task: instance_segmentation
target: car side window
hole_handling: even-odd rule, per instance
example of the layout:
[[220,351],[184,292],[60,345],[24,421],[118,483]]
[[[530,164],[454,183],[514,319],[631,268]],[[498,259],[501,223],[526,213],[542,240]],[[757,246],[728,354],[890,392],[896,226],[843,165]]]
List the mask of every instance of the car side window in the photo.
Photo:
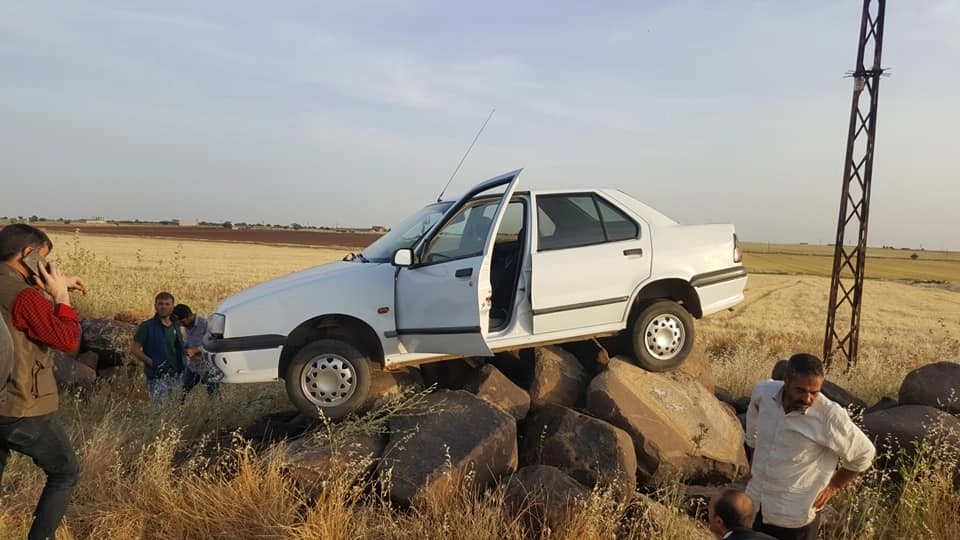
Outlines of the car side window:
[[482,255],[485,242],[489,233],[492,222],[492,217],[495,213],[499,201],[494,200],[466,206],[459,211],[454,217],[441,227],[424,252],[422,258],[425,263],[434,263],[449,260],[468,258]]
[[537,197],[538,233],[538,245],[541,250],[561,249],[636,238],[639,233],[638,225],[620,210],[593,194],[581,194],[546,195]]
[[523,203],[518,201],[513,201],[508,206],[496,235],[496,244],[513,242],[518,240],[523,229],[523,222],[524,214]]
[[606,234],[607,241],[616,241],[639,238],[639,226],[619,209],[603,199],[595,198]]

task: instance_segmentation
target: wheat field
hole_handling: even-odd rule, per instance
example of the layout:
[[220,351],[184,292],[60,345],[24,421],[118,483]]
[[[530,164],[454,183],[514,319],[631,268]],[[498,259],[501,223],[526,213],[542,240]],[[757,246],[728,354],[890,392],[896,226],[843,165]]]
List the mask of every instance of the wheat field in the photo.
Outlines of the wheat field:
[[[503,511],[503,492],[495,490],[476,498],[468,489],[455,490],[412,510],[393,509],[354,487],[357,471],[343,471],[342,480],[330,483],[319,499],[309,500],[283,472],[281,461],[259,455],[253,444],[236,436],[237,430],[265,413],[290,408],[280,384],[224,385],[222,400],[210,401],[203,392],[192,392],[182,406],[149,407],[142,375],[135,368],[86,392],[62,393],[60,415],[81,458],[81,478],[58,537],[90,539],[124,538],[527,538],[521,521]],[[74,300],[82,317],[148,318],[155,293],[166,289],[200,313],[209,313],[222,298],[255,282],[344,257],[346,250],[65,234],[54,234],[52,259],[86,278],[91,294]],[[820,354],[823,340],[831,260],[822,248],[781,246],[774,251],[750,245],[744,259],[751,273],[743,305],[697,322],[697,339],[709,354],[716,383],[744,396],[758,380],[767,376],[774,362],[800,350]],[[835,365],[827,376],[870,403],[884,396],[896,396],[900,381],[909,370],[932,361],[957,360],[960,353],[960,294],[950,287],[960,282],[960,260],[897,253],[898,257],[868,259],[867,277],[864,293],[859,363],[849,371]],[[948,470],[936,466],[935,451],[910,464],[901,482],[878,470],[862,477],[833,501],[840,519],[827,538],[960,538],[956,509],[960,503]],[[599,493],[568,515],[568,526],[550,532],[549,538],[691,538],[703,532],[682,516],[678,485],[664,485],[652,494],[672,511],[650,516],[630,502],[616,502]],[[43,481],[42,473],[26,459],[15,456],[7,467],[0,490],[0,538],[23,538]],[[935,281],[924,285],[897,280]]]

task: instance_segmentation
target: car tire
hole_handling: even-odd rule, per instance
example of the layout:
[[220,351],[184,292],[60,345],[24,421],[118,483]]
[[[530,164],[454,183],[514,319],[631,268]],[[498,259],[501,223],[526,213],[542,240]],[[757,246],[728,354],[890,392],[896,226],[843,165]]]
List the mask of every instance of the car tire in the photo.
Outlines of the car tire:
[[653,372],[669,371],[681,365],[689,354],[693,346],[695,335],[692,315],[681,305],[671,300],[657,300],[643,307],[634,319],[630,332],[631,343],[634,359],[638,366]]
[[286,369],[285,383],[288,396],[300,412],[311,418],[339,419],[354,411],[365,401],[370,390],[372,376],[369,358],[352,345],[339,339],[321,339],[310,343],[297,352]]

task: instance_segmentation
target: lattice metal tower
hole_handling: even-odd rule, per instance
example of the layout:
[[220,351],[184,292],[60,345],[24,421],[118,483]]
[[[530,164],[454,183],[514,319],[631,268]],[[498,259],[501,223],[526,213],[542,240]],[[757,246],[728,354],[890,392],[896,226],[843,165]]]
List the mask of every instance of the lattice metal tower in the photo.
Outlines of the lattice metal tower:
[[[870,195],[876,127],[879,81],[885,70],[881,66],[881,56],[885,9],[885,0],[864,0],[856,64],[851,74],[854,84],[837,231],[823,355],[825,363],[829,366],[836,352],[842,353],[849,369],[857,360],[863,280],[866,253]],[[845,245],[845,238],[848,232],[857,240],[850,246]]]

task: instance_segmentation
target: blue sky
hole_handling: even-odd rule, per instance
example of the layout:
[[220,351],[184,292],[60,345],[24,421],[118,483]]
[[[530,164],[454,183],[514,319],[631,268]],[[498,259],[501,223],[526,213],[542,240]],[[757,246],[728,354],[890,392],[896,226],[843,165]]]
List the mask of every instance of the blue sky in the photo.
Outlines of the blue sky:
[[[352,226],[394,223],[435,198],[490,110],[497,110],[448,192],[454,196],[475,182],[523,166],[526,187],[607,186],[623,189],[682,222],[733,222],[746,240],[827,243],[835,236],[852,82],[843,75],[853,68],[861,0],[788,2],[784,1],[480,2],[357,0],[352,2],[4,1],[0,6],[0,172],[4,187],[0,215],[165,219],[172,218]],[[892,76],[882,79],[869,244],[960,249],[959,184],[952,159],[959,122],[960,0],[914,0],[888,3],[883,63]]]

